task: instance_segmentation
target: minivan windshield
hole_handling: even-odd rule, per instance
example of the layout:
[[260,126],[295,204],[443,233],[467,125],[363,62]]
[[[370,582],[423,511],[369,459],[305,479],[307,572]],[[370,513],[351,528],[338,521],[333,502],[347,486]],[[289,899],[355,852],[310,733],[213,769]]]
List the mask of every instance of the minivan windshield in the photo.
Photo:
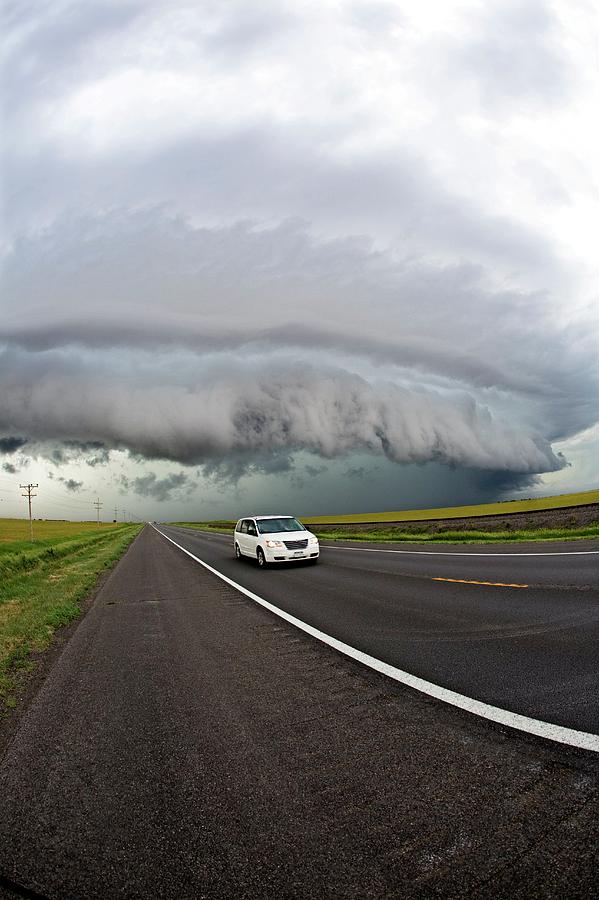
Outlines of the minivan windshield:
[[281,518],[277,518],[261,519],[257,520],[258,529],[261,534],[269,534],[285,532],[305,531],[304,527],[297,519],[290,517],[285,517]]

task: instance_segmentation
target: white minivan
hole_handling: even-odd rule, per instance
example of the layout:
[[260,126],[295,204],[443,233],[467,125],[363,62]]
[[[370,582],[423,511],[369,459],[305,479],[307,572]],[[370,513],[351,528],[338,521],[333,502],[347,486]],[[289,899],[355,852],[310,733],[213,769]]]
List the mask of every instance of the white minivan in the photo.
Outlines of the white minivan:
[[304,560],[316,564],[319,558],[319,542],[315,535],[310,532],[293,516],[252,516],[238,520],[234,534],[234,551],[238,559],[247,556],[257,560],[259,566],[263,567],[270,563]]

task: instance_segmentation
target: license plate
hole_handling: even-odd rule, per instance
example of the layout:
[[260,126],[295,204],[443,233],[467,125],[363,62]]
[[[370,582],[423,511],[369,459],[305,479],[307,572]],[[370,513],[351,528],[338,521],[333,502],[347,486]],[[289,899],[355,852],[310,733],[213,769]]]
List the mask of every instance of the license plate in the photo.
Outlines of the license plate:
[[293,554],[294,557],[304,557],[305,555],[306,554],[302,551],[295,551]]

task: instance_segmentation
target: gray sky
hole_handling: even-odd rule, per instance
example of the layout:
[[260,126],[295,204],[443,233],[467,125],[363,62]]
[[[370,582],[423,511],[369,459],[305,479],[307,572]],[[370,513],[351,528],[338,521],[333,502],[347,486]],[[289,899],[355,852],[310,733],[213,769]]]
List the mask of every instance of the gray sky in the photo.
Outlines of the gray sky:
[[5,516],[25,511],[16,483],[40,482],[37,514],[87,516],[94,497],[145,518],[204,518],[261,510],[326,513],[448,504],[591,488],[599,481],[599,317],[595,227],[599,174],[597,125],[599,15],[588,2],[399,0],[387,2],[76,2],[5,3],[3,97],[6,144],[3,150],[2,301],[0,332],[0,508]]

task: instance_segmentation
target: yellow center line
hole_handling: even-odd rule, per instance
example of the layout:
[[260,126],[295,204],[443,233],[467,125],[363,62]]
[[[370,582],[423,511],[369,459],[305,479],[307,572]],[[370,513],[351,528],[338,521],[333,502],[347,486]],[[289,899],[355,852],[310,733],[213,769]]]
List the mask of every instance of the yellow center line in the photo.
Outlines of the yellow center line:
[[528,588],[529,584],[502,583],[472,580],[438,577],[431,577],[431,580],[458,583],[492,586],[508,587],[513,588]]

